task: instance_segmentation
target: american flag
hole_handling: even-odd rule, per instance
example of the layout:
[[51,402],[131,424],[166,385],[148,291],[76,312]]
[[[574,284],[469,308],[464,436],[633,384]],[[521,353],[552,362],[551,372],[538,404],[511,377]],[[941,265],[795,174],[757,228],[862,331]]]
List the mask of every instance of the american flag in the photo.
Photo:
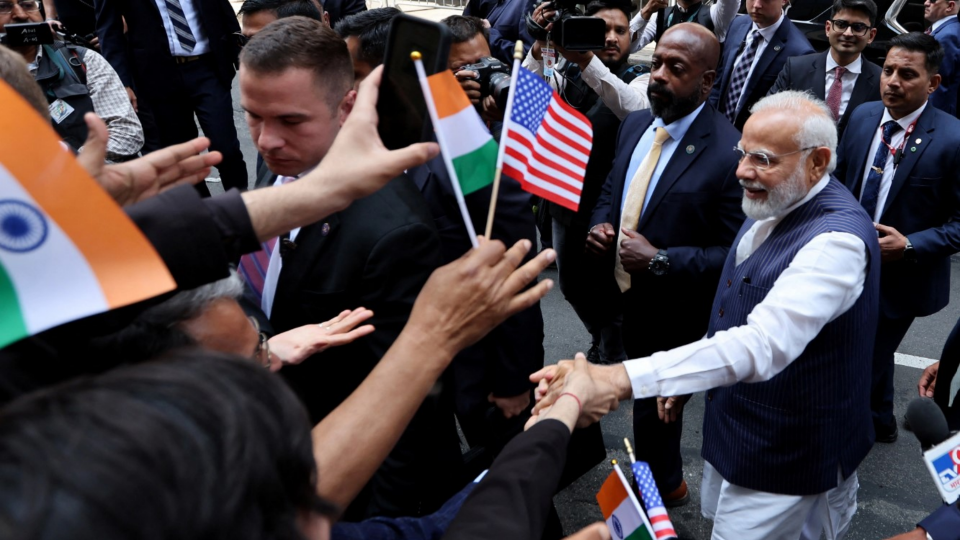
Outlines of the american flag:
[[550,86],[530,71],[520,68],[517,78],[512,109],[504,127],[507,137],[500,143],[504,145],[503,173],[519,181],[525,190],[574,211],[578,209],[585,171],[592,145],[592,127],[586,118],[563,101]]
[[654,531],[657,540],[677,537],[676,533],[654,481],[651,470],[647,462],[637,461],[632,466],[632,471],[640,491],[643,503],[646,508],[648,517]]

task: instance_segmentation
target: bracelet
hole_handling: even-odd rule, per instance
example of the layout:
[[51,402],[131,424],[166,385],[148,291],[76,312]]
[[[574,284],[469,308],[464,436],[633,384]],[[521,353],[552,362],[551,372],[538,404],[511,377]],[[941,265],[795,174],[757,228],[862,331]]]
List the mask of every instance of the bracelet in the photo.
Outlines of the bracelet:
[[569,396],[576,400],[578,404],[578,419],[582,413],[582,404],[580,399],[575,395],[569,392],[565,392],[560,394],[560,396],[556,399],[560,400],[559,399],[564,396]]

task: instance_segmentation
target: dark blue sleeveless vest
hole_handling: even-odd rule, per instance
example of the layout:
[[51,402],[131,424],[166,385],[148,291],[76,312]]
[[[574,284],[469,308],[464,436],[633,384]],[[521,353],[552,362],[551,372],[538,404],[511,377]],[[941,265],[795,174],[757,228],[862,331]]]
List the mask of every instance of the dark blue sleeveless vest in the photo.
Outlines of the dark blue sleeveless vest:
[[754,490],[789,495],[819,494],[837,486],[838,467],[846,479],[871,449],[874,437],[869,398],[873,347],[876,331],[879,290],[879,250],[876,232],[868,215],[847,189],[832,177],[825,188],[810,200],[787,215],[752,255],[736,267],[736,246],[755,221],[746,220],[728,256],[715,298],[709,328],[710,337],[719,331],[746,324],[747,316],[764,298],[782,272],[787,268],[799,250],[818,235],[829,232],[845,232],[859,237],[868,248],[868,267],[862,295],[848,311],[826,325],[795,361],[769,381],[713,389],[706,394],[702,456],[730,483]]

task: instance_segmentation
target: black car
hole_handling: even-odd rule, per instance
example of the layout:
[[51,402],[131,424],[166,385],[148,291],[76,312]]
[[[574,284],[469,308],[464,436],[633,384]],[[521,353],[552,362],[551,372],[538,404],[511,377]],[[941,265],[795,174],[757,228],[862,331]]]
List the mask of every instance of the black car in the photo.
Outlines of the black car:
[[[896,34],[914,31],[923,31],[925,28],[923,0],[877,0],[878,18],[877,22],[878,32],[875,40],[864,52],[866,58],[882,66],[888,47],[888,41]],[[807,37],[813,47],[819,51],[829,49],[829,43],[825,34],[825,22],[830,18],[833,0],[794,0],[787,13],[790,18]]]

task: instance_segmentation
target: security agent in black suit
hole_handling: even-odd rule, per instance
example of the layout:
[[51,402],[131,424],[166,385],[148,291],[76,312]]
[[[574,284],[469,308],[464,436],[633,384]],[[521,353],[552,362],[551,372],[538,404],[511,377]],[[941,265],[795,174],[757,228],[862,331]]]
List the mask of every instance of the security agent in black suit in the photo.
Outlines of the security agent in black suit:
[[[818,98],[825,101],[838,118],[838,136],[842,135],[852,112],[862,103],[880,100],[879,83],[881,68],[863,57],[862,52],[874,39],[877,31],[875,27],[877,8],[873,0],[835,0],[831,17],[825,24],[830,49],[824,52],[789,58],[770,92],[772,94],[785,90],[809,90]],[[842,74],[838,82],[836,73]]]
[[[378,192],[312,225],[293,231],[270,258],[270,266],[277,269],[264,288],[262,306],[277,333],[330,318],[349,306],[369,308],[376,314],[369,322],[378,329],[369,338],[328,354],[318,361],[306,361],[283,375],[300,396],[314,421],[323,418],[359,385],[400,333],[423,283],[441,261],[439,238],[421,194],[411,180],[402,175]],[[332,30],[316,20],[292,16],[272,22],[252,38],[241,53],[240,80],[241,100],[254,141],[267,166],[278,175],[281,184],[319,165],[354,105],[353,69],[345,42]],[[462,486],[458,473],[461,457],[452,410],[429,398],[364,493],[347,510],[348,519],[375,515],[414,516],[431,512]]]
[[[712,87],[720,45],[713,33],[701,25],[686,22],[665,32],[654,53],[648,92],[653,109],[629,114],[619,130],[616,158],[594,211],[586,248],[606,259],[609,271],[615,274],[624,298],[623,341],[629,359],[697,341],[706,331],[711,303],[726,254],[744,218],[741,208],[741,190],[735,174],[738,162],[733,149],[741,134],[706,101]],[[648,462],[666,504],[681,504],[687,500],[680,453],[681,421],[658,411],[658,398],[634,401],[634,428],[636,435],[659,443],[640,446],[637,458]],[[653,158],[656,138],[664,130],[669,134],[646,188],[642,162]],[[685,397],[660,401],[659,406],[681,410]]]
[[[197,120],[206,138],[210,138],[212,149],[221,152],[223,159],[218,169],[225,188],[247,189],[248,178],[234,123],[231,89],[239,47],[237,38],[240,28],[233,9],[228,0],[96,0],[98,34],[103,55],[115,69],[129,93],[137,95],[134,107],[153,116],[159,146],[163,147],[187,141],[197,136]],[[196,187],[203,194],[209,194],[204,183]],[[151,138],[148,133],[146,151],[156,150],[149,145]]]

